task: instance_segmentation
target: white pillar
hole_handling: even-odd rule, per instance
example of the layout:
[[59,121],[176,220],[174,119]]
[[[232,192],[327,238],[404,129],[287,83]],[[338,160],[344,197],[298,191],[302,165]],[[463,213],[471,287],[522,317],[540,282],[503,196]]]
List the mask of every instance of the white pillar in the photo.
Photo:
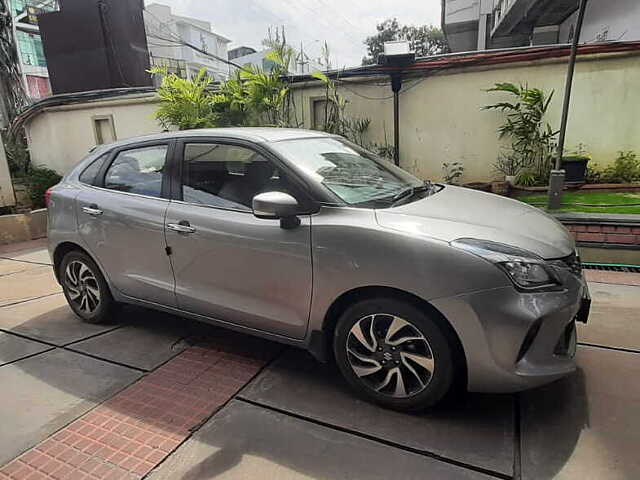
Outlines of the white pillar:
[[16,202],[8,165],[5,153],[3,142],[0,139],[0,207],[15,206]]

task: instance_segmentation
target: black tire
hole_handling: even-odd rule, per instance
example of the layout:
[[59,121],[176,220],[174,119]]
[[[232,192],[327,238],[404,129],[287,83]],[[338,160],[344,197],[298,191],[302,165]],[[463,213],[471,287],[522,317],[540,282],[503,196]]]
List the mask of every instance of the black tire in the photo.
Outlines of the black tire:
[[[434,406],[446,396],[454,384],[456,376],[455,350],[444,329],[439,325],[440,319],[434,319],[426,312],[409,303],[392,298],[366,299],[350,306],[340,317],[336,326],[333,345],[336,363],[342,374],[351,387],[363,398],[387,408],[403,411],[418,411]],[[371,360],[374,356],[377,363],[372,369],[383,367],[373,373],[359,376],[355,373],[354,368],[370,366],[370,363],[360,363],[360,350],[356,352],[363,345],[350,331],[362,319],[361,326],[370,347],[376,345],[372,354],[365,348],[365,355]],[[393,322],[394,316],[408,324],[389,337],[390,343],[412,336],[417,337],[416,331],[423,335],[424,342],[420,339],[406,341],[393,348],[386,342],[384,332],[374,333],[376,340],[371,340],[370,330],[366,328],[375,322],[376,328],[382,324],[382,329]],[[420,358],[428,357],[432,359],[433,371],[412,361],[405,355],[414,353],[416,349],[424,349],[420,352]],[[375,389],[390,378],[393,383],[389,382],[388,386],[393,392]],[[403,383],[401,388],[407,395],[398,397],[397,383]],[[347,342],[349,342],[349,351],[358,354],[354,359],[354,355],[347,352]],[[397,355],[393,361],[386,360],[392,355]],[[407,362],[414,372],[408,372]],[[375,313],[375,320],[370,320]],[[391,326],[385,331],[392,331]],[[389,373],[390,369],[398,372]],[[399,376],[405,378],[401,382]]]
[[[112,296],[107,283],[99,268],[96,264],[88,255],[81,251],[71,251],[65,255],[60,264],[58,273],[63,292],[69,305],[76,315],[86,322],[94,324],[104,323],[112,320],[117,305]],[[89,270],[95,281],[91,281],[84,287],[85,291],[91,285],[92,291],[97,288],[99,295],[99,300],[92,311],[87,305],[83,309],[76,295],[77,289],[74,290],[73,283],[66,274],[68,266],[72,264],[74,269],[78,263],[83,265]],[[88,298],[94,299],[93,295]]]

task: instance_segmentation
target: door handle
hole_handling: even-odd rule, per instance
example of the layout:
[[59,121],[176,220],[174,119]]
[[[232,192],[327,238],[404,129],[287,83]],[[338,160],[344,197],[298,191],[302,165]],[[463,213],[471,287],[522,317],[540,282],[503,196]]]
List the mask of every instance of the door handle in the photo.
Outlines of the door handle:
[[97,205],[95,204],[91,204],[91,205],[83,207],[82,208],[83,213],[85,213],[92,216],[99,216],[103,214],[103,211],[99,209]]
[[175,232],[188,234],[193,233],[197,230],[196,229],[190,225],[188,221],[181,221],[177,223],[171,223],[167,224],[167,228]]

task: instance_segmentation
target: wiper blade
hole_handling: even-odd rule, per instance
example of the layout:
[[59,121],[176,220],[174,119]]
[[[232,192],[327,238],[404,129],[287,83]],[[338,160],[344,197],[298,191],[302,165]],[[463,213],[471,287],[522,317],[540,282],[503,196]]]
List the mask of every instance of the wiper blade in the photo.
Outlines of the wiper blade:
[[434,185],[429,181],[425,181],[422,185],[408,188],[402,191],[395,195],[392,199],[392,206],[400,201],[414,196],[415,194],[427,191],[431,191]]

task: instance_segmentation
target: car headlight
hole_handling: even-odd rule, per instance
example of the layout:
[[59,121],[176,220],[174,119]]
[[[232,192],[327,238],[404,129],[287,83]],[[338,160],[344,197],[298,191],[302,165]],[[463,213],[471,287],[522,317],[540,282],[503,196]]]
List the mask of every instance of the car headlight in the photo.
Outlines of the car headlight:
[[476,255],[492,263],[502,270],[510,279],[518,289],[529,291],[547,290],[557,288],[560,282],[553,270],[545,260],[531,252],[504,244],[490,241],[468,238],[463,238],[451,242],[452,246]]

